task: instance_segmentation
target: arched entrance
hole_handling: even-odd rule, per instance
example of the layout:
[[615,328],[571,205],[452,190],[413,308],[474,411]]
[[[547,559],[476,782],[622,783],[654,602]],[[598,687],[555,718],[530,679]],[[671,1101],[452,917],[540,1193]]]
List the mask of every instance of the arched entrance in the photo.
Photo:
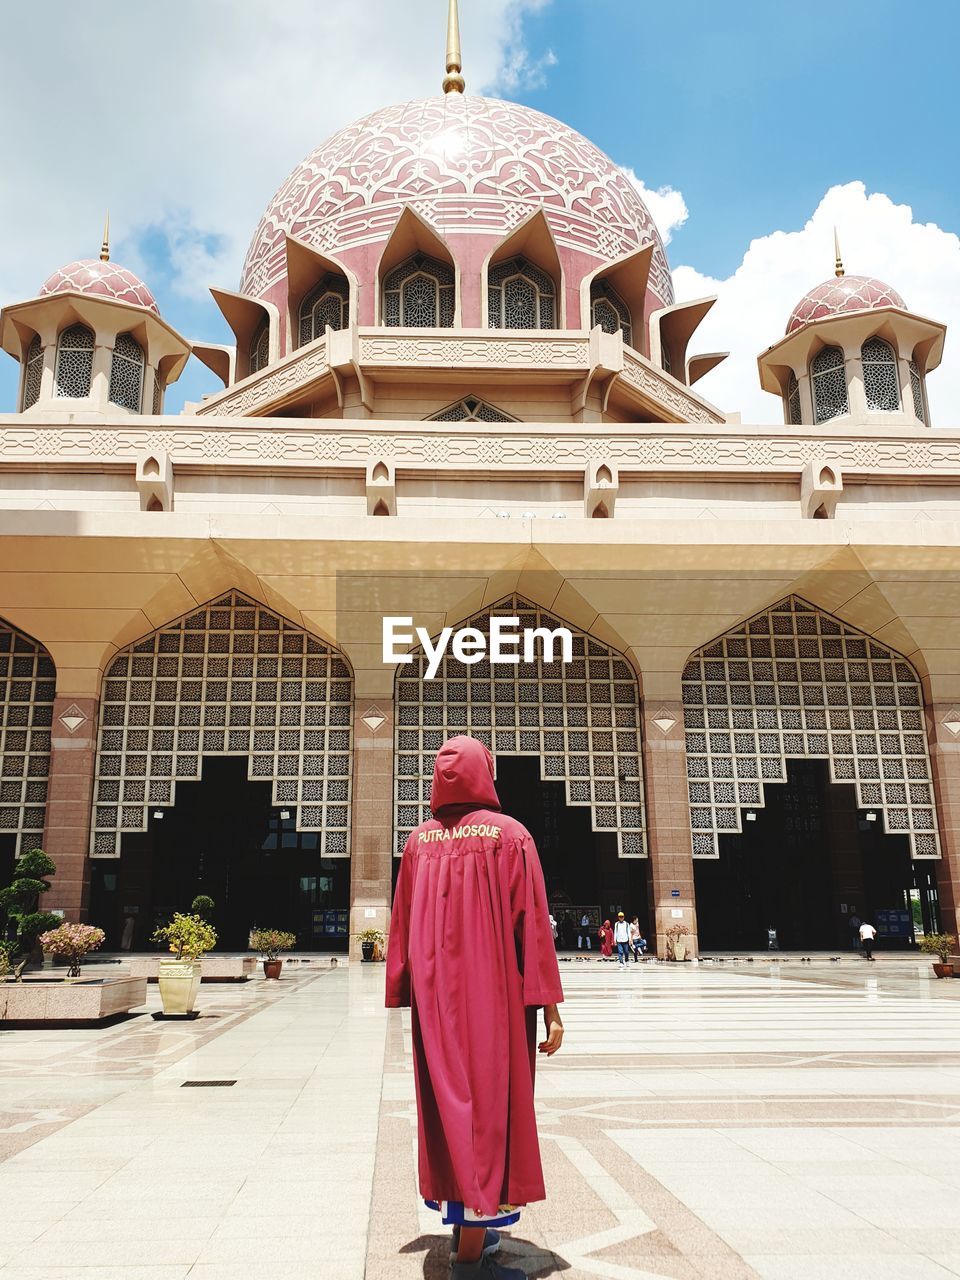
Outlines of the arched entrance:
[[[263,606],[234,590],[119,653],[104,678],[92,841],[95,899],[114,935],[132,915],[136,945],[144,945],[157,915],[188,908],[195,892],[218,896],[225,945],[241,946],[251,924],[292,930],[306,947],[347,935],[352,734],[352,674],[342,655]],[[338,909],[343,929],[330,935],[325,911]],[[315,900],[290,895],[303,879]],[[263,918],[268,905],[282,918]],[[324,864],[340,859],[343,873]]]
[[490,616],[517,618],[520,629],[566,627],[573,635],[572,662],[546,662],[539,648],[533,662],[492,666],[488,659],[466,666],[447,652],[434,679],[426,679],[427,660],[421,650],[413,651],[414,663],[399,668],[396,680],[395,792],[395,853],[400,854],[410,830],[428,817],[434,755],[449,735],[464,732],[489,746],[496,760],[498,790],[504,810],[526,823],[538,841],[551,900],[561,916],[585,907],[602,916],[615,907],[646,917],[646,862],[638,684],[635,674],[622,655],[521,597],[511,596],[463,622],[489,636]]
[[925,891],[924,908],[929,918],[934,905],[926,866],[940,855],[919,677],[905,658],[797,597],[789,597],[694,654],[685,668],[683,688],[688,781],[701,946],[753,949],[766,945],[766,928],[776,928],[783,944],[808,949],[849,945],[853,919],[870,918],[890,940],[908,944],[911,893]]

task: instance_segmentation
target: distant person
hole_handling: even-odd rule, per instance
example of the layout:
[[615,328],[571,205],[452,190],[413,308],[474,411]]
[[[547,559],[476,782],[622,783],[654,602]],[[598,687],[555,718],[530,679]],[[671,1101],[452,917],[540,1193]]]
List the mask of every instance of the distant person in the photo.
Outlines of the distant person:
[[774,927],[768,927],[767,932],[767,943],[769,951],[777,951],[780,949],[778,940],[777,929]]
[[564,950],[568,950],[572,949],[572,942],[575,931],[575,921],[569,912],[565,912],[562,917],[560,923],[560,942],[561,946]]
[[861,944],[867,960],[874,961],[873,953],[874,941],[877,934],[876,927],[865,921],[859,926],[859,936]]
[[621,966],[626,965],[630,952],[630,930],[623,911],[618,913],[617,920],[614,926],[614,941],[616,945],[618,956],[618,961]]
[[601,954],[603,959],[609,959],[612,957],[614,944],[614,933],[611,923],[608,918],[603,924],[599,931],[598,935],[601,941]]
[[549,916],[549,921],[553,940],[555,949],[558,949],[559,936],[558,923],[552,912]]
[[135,926],[135,917],[131,914],[126,914],[124,921],[120,943],[121,950],[125,952],[130,952],[132,948]]
[[584,942],[588,951],[591,951],[591,922],[588,914],[584,912],[581,917],[578,938],[578,951],[584,950]]
[[634,961],[639,962],[640,956],[645,954],[647,950],[647,942],[639,926],[638,916],[634,916],[630,922],[629,927],[630,944]]

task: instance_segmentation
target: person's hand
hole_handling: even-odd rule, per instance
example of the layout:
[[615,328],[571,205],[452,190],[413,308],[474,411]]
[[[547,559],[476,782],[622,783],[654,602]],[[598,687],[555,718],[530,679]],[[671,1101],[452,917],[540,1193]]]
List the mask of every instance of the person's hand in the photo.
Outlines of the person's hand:
[[557,1052],[561,1046],[564,1029],[556,1005],[544,1006],[544,1022],[547,1039],[540,1043],[538,1047],[540,1053],[551,1056]]

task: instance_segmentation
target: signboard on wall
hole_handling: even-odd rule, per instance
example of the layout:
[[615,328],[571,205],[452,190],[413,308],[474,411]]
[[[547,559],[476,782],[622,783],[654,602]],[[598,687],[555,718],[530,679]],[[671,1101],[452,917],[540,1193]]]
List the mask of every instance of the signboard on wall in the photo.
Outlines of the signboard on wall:
[[877,909],[875,913],[877,931],[879,937],[888,939],[910,941],[913,935],[913,925],[911,913],[903,909]]

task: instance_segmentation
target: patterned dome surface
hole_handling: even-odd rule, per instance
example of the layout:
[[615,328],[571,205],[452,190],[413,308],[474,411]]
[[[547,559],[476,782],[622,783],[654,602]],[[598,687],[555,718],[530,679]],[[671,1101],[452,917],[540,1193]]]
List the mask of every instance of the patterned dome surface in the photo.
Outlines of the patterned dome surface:
[[39,292],[41,296],[67,292],[74,292],[101,297],[145,308],[159,315],[159,308],[153,295],[145,283],[127,269],[111,261],[104,262],[98,259],[85,259],[73,262],[52,273],[41,287]]
[[794,308],[787,323],[786,334],[791,333],[805,324],[841,313],[888,307],[906,308],[906,304],[897,291],[876,278],[851,275],[846,275],[824,282],[808,292]]
[[582,135],[547,115],[508,101],[453,93],[384,108],[342,129],[309,155],[278,190],[253,237],[242,272],[241,293],[262,298],[286,273],[284,232],[329,254],[387,238],[403,205],[408,204],[443,235],[476,234],[505,235],[538,208],[544,210],[558,246],[610,261],[654,240],[655,246],[648,286],[665,305],[673,302],[673,287],[666,258],[653,219],[632,183],[610,159]]

